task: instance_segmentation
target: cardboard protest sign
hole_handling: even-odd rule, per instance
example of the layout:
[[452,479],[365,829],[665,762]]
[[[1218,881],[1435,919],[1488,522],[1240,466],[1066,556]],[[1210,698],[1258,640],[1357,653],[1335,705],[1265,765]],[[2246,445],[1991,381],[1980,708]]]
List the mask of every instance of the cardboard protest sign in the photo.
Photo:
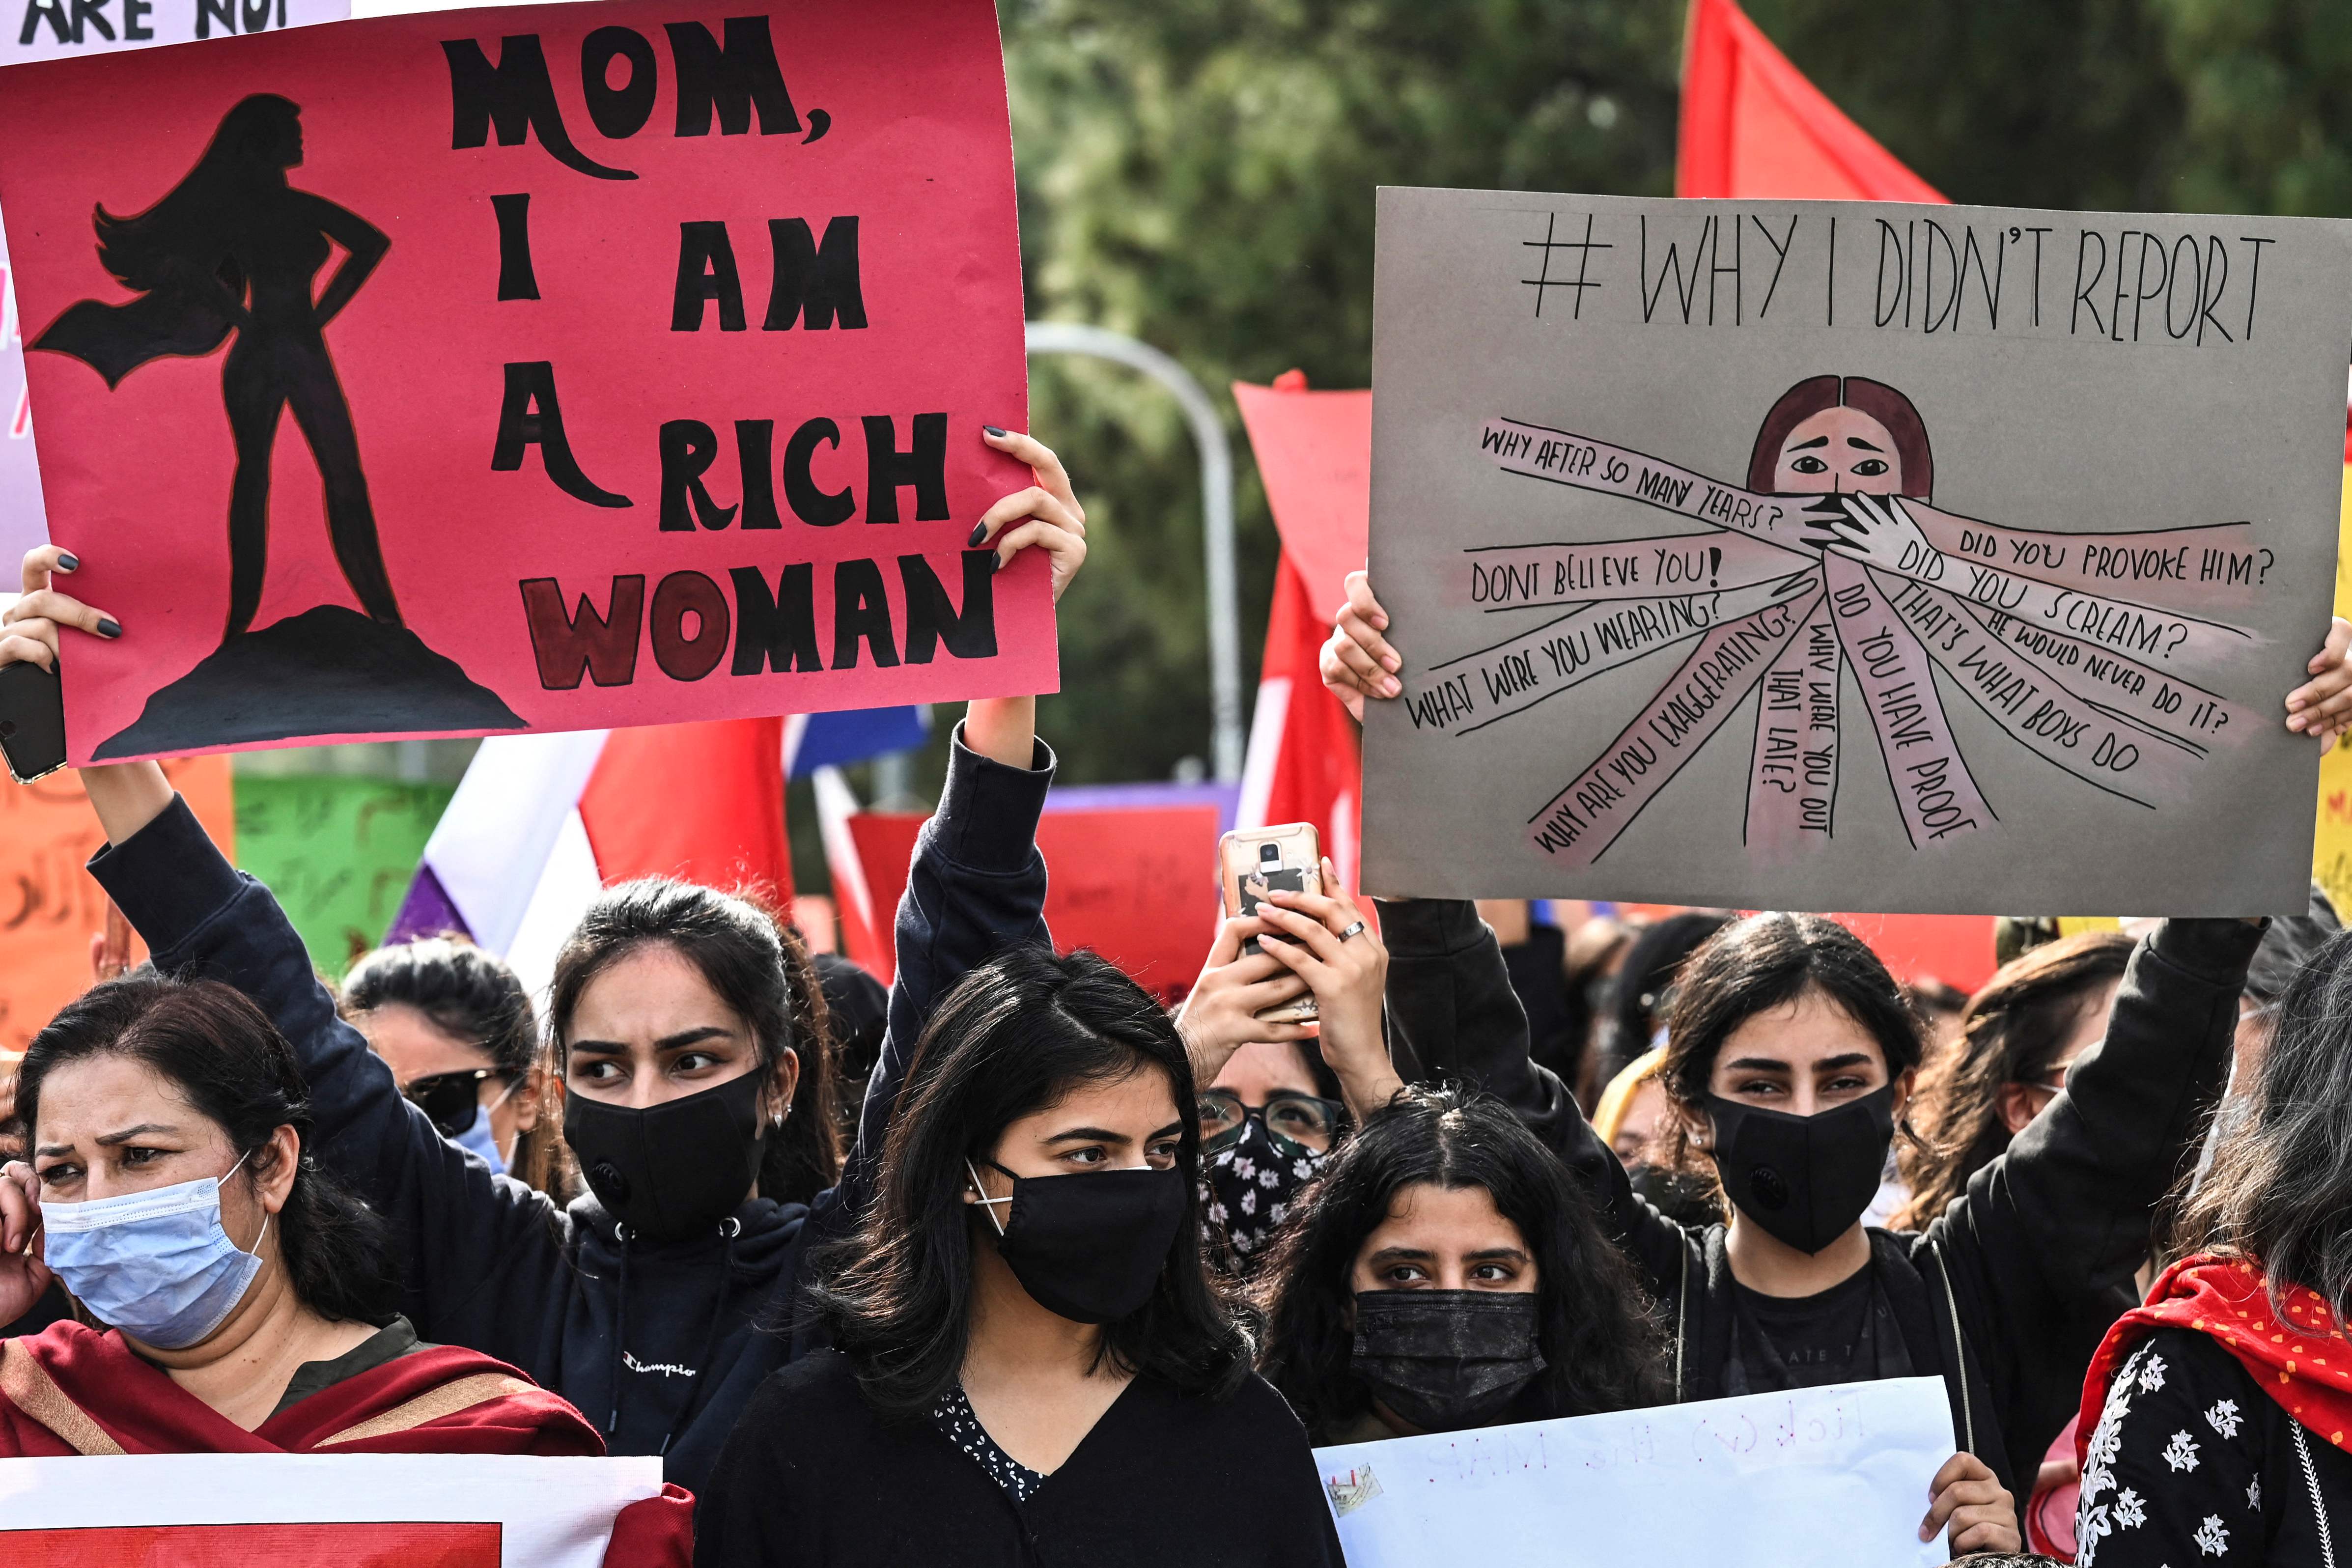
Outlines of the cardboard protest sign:
[[293,1455],[257,1454],[131,1455],[107,1457],[100,1485],[84,1458],[0,1459],[0,1559],[15,1568],[123,1568],[166,1563],[181,1568],[242,1568],[257,1563],[421,1563],[428,1568],[600,1568],[615,1518],[626,1505],[661,1493],[660,1461],[650,1458],[604,1458],[443,1454]]
[[1420,1568],[1433,1563],[1477,1563],[1486,1568],[1609,1568],[1631,1563],[1706,1563],[1713,1568],[1847,1568],[1847,1564],[1943,1564],[1950,1554],[1941,1542],[1922,1544],[1916,1535],[1932,1477],[1955,1451],[1948,1403],[1940,1379],[1920,1376],[1318,1448],[1315,1453],[1350,1568]]
[[[28,785],[0,780],[0,1052],[20,1053],[57,1011],[93,982],[89,942],[105,929],[109,901],[84,865],[107,842],[77,774],[61,771]],[[229,758],[218,757],[167,763],[166,773],[224,854],[235,858],[239,851]],[[147,955],[134,935],[130,958],[136,963]]]
[[1381,194],[1371,565],[1406,658],[1402,700],[1372,704],[1367,725],[1366,885],[1383,893],[1622,897],[1749,907],[1977,912],[2056,907],[2221,914],[2302,909],[2316,749],[2281,728],[2281,703],[2326,630],[2341,470],[2343,342],[2352,341],[2352,228],[2319,220],[2165,217],[1847,204],[1679,202],[1391,188]]
[[1025,422],[1022,308],[1007,109],[993,10],[981,0],[886,0],[856,7],[629,0],[612,5],[431,13],[12,70],[0,103],[0,201],[10,225],[51,535],[84,560],[74,590],[119,616],[121,643],[75,647],[65,676],[75,762],[320,739],[623,726],[1052,689],[1056,681],[1046,565],[1032,554],[999,576],[965,539],[988,503],[1029,481],[980,431]]
[[[19,13],[0,12],[0,65],[247,34],[349,17],[350,0],[25,0]],[[16,591],[15,564],[26,551],[47,542],[16,305],[12,287],[5,231],[0,231],[0,594]]]
[[352,963],[383,941],[416,872],[419,859],[455,789],[450,784],[402,783],[379,778],[308,774],[279,777],[245,776],[236,785],[236,864],[269,888],[306,945],[313,967],[330,979],[339,979]]

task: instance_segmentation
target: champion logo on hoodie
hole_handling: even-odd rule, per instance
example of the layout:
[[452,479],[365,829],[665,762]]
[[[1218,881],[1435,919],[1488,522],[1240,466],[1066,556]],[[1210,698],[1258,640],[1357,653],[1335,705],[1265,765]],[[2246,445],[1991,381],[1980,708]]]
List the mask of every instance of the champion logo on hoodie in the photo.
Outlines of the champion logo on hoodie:
[[681,1376],[691,1378],[697,1375],[697,1370],[674,1363],[646,1363],[638,1362],[631,1353],[624,1350],[621,1359],[629,1370],[642,1373],[658,1373],[669,1376]]

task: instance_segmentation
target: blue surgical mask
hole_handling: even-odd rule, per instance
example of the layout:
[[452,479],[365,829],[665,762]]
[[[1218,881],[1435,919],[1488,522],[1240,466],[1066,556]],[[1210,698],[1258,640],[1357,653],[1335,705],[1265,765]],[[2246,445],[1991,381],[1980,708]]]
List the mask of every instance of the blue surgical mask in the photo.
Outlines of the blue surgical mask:
[[446,1137],[446,1141],[457,1147],[473,1152],[485,1161],[493,1174],[507,1173],[510,1169],[509,1162],[499,1147],[491,1125],[491,1113],[511,1095],[521,1080],[516,1079],[489,1106],[478,1108],[469,1125],[456,1135]]
[[183,1350],[211,1336],[241,1300],[262,1266],[257,1249],[268,1226],[267,1214],[251,1252],[237,1248],[222,1226],[219,1199],[226,1175],[80,1203],[42,1203],[45,1261],[71,1294],[104,1322],[144,1344],[162,1350]]

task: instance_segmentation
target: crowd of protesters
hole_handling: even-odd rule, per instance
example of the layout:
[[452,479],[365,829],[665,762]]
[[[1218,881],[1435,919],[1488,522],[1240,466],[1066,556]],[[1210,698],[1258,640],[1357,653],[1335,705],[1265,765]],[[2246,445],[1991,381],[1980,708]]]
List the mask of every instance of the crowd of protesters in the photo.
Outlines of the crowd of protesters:
[[[2004,921],[2011,958],[1975,995],[1900,984],[1862,939],[1823,916],[1717,911],[1552,925],[1522,902],[1354,901],[1332,876],[1224,922],[1175,1016],[1102,958],[1053,949],[1036,828],[1055,764],[1027,698],[973,700],[953,737],[944,792],[914,851],[888,993],[738,892],[657,879],[605,889],[564,943],[544,997],[461,939],[385,948],[326,984],[269,889],[232,868],[152,763],[89,768],[82,781],[109,840],[89,868],[153,955],[65,1006],[17,1068],[0,1203],[0,1455],[423,1452],[658,1455],[668,1485],[620,1517],[610,1563],[1340,1563],[1313,1447],[1886,1378],[1940,1379],[1957,1447],[1916,1500],[1920,1536],[1959,1556],[2040,1550],[2084,1564],[2333,1563],[2334,1521],[2352,1522],[2352,948],[2322,899],[2294,921],[2176,919],[2060,938],[2047,920]],[[975,542],[1047,555],[1057,599],[1086,560],[1086,516],[1055,455],[1023,434],[989,435],[1037,480],[989,511]],[[139,637],[71,593],[72,555],[37,549],[0,634],[0,661],[54,665],[78,636]],[[1360,573],[1325,651],[1325,681],[1354,708],[1396,696],[1406,647]],[[2328,745],[2352,722],[2352,625],[2337,622],[2285,709],[2285,725]],[[1261,1019],[1311,994],[1313,1024]]]

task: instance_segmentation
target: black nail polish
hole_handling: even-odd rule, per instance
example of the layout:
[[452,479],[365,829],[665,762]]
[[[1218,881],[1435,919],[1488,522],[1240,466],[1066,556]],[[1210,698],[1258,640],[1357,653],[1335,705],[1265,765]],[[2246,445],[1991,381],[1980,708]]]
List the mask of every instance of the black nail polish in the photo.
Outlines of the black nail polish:
[[986,536],[987,526],[984,521],[975,525],[968,540],[967,548],[977,548]]
[[1004,558],[1000,555],[992,558],[992,563],[991,569],[992,574],[1000,572],[1004,563]]
[[1003,438],[1006,433],[1003,429],[993,426],[982,426],[983,430],[986,435],[992,437]]
[[121,634],[121,627],[111,616],[101,616],[97,626],[98,635],[108,639],[119,638]]
[[78,570],[79,564],[78,557],[69,552],[60,552],[58,562],[59,567],[68,572]]

